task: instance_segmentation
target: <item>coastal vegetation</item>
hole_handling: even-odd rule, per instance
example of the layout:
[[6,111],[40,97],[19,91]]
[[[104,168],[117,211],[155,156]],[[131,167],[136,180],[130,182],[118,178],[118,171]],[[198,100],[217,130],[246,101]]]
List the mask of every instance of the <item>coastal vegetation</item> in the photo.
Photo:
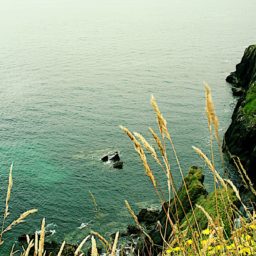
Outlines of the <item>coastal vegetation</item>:
[[[136,215],[129,201],[124,202],[134,222],[134,226],[129,226],[126,233],[117,232],[109,239],[94,231],[86,237],[77,245],[71,245],[65,242],[55,244],[46,242],[46,220],[42,220],[40,232],[26,236],[21,250],[16,244],[8,255],[36,256],[53,255],[63,256],[72,255],[78,256],[87,255],[153,255],[256,255],[256,214],[253,207],[255,200],[256,193],[251,180],[255,166],[250,165],[249,160],[255,162],[255,109],[255,81],[249,80],[249,84],[242,88],[242,92],[232,119],[232,123],[225,136],[225,142],[223,148],[230,153],[231,159],[236,159],[235,164],[239,163],[238,168],[242,176],[243,186],[247,188],[251,201],[243,201],[240,189],[236,187],[232,180],[222,177],[215,164],[219,156],[219,162],[223,162],[221,143],[219,132],[219,123],[209,86],[205,85],[205,94],[206,102],[205,107],[209,132],[210,150],[208,155],[197,147],[193,146],[194,151],[203,161],[198,163],[205,168],[192,166],[187,173],[183,170],[166,120],[160,110],[154,97],[151,98],[151,104],[156,117],[158,131],[148,128],[154,141],[153,146],[142,134],[135,132],[131,132],[128,128],[120,126],[124,133],[128,136],[140,158],[145,173],[158,197],[162,207],[160,211],[153,211],[149,209],[145,209]],[[30,215],[38,211],[34,208],[20,215],[18,219],[11,221],[9,207],[13,184],[12,177],[13,166],[11,165],[5,205],[2,221],[2,229],[0,235],[0,246],[4,246],[5,234],[23,222]],[[241,154],[234,155],[232,151],[236,144],[231,143],[232,136],[236,139],[244,140],[245,135],[249,150],[252,148],[252,152],[241,152],[246,149],[244,144],[239,144]],[[204,186],[204,173],[207,168],[212,176],[214,186],[213,191],[209,193]],[[251,58],[256,56],[256,46],[247,48],[245,55]],[[179,189],[173,178],[173,172],[178,172],[182,181]],[[166,178],[164,185],[158,181],[158,171],[163,172]],[[232,72],[232,81],[238,81],[241,85],[242,78]],[[238,125],[244,125],[241,129],[245,129],[247,133],[238,134]],[[215,143],[219,149],[217,157],[213,149]],[[170,153],[176,158],[176,163],[170,162]],[[250,167],[247,174],[244,168]],[[250,121],[250,127],[244,117]],[[250,77],[255,77],[253,72]],[[248,71],[246,77],[248,81]]]

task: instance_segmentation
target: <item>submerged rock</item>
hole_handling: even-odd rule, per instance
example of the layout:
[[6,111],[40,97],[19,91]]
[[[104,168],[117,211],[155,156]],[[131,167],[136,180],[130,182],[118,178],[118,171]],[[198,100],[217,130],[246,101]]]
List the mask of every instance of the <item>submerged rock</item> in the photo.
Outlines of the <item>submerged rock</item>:
[[111,152],[105,155],[101,158],[101,161],[105,162],[110,161],[115,162],[120,161],[120,157],[118,152],[111,153]]
[[119,152],[115,152],[115,153],[111,155],[110,153],[109,158],[109,160],[115,162],[116,162],[120,161],[120,157],[118,153]]
[[113,168],[120,169],[124,168],[123,167],[123,162],[122,161],[118,161],[118,162],[113,163]]
[[101,161],[106,162],[108,161],[109,156],[108,155],[104,155],[101,159]]
[[223,144],[223,151],[227,153],[231,163],[233,163],[234,158],[238,157],[251,179],[255,182],[256,180],[256,104],[256,45],[250,45],[245,51],[241,61],[236,67],[236,71],[231,73],[226,79],[226,81],[232,84],[234,88],[232,88],[234,95],[239,96],[238,101],[232,116],[232,121],[228,129],[225,134]]

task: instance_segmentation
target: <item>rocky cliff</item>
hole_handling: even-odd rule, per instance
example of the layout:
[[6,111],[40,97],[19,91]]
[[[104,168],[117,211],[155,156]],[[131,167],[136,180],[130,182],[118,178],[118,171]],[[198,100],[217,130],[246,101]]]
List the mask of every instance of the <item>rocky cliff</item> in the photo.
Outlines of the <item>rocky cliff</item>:
[[245,51],[240,63],[236,65],[236,70],[229,75],[225,80],[231,84],[232,84],[233,95],[238,96],[238,100],[232,116],[232,121],[224,136],[223,149],[228,155],[231,162],[238,157],[250,178],[251,178],[254,183],[256,180],[256,45],[250,45]]

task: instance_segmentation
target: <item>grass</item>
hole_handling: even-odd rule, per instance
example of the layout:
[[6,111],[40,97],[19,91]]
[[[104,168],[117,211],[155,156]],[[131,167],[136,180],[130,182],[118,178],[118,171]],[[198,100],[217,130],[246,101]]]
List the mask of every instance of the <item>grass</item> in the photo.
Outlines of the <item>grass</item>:
[[[207,195],[203,193],[201,197],[195,201],[194,191],[204,190],[201,183],[197,181],[202,179],[202,174],[194,169],[190,169],[190,176],[185,177],[166,121],[160,110],[154,97],[150,100],[155,114],[159,132],[148,128],[155,142],[153,147],[144,136],[138,133],[133,133],[126,127],[120,127],[133,143],[135,150],[138,154],[146,174],[150,181],[159,199],[159,203],[168,206],[163,208],[165,222],[160,229],[163,243],[157,247],[147,230],[142,226],[127,200],[125,204],[135,223],[142,233],[141,242],[148,243],[146,248],[133,248],[137,255],[152,255],[157,251],[158,255],[168,256],[173,255],[256,255],[256,213],[249,211],[242,201],[238,190],[230,180],[223,179],[215,168],[215,156],[213,152],[213,144],[217,143],[220,154],[220,160],[223,161],[220,137],[218,131],[219,124],[212,99],[210,88],[206,85],[205,89],[206,97],[206,113],[208,124],[210,144],[210,153],[209,157],[197,147],[192,147],[212,173],[214,184],[214,191]],[[93,230],[90,235],[86,236],[76,248],[74,255],[79,256],[85,255],[83,248],[90,246],[90,255],[94,256],[99,255],[97,243],[102,243],[105,255],[125,255],[119,240],[119,231],[116,232],[114,239],[107,239]],[[9,207],[13,183],[12,178],[13,165],[11,166],[6,196],[6,200],[0,237],[0,246],[4,244],[5,233],[21,223],[30,215],[37,212],[35,208],[20,215],[18,219],[9,222],[10,216]],[[36,232],[34,239],[27,238],[27,244],[21,251],[15,252],[15,246],[9,255],[34,256],[46,256],[45,245],[45,219],[42,219],[40,236]],[[160,187],[153,167],[149,165],[148,156],[152,157],[159,169],[163,171],[166,177],[165,187]],[[247,104],[244,109],[250,116],[255,110],[255,90],[247,100]],[[178,190],[173,179],[173,172],[180,172],[183,188]],[[178,168],[173,170],[169,161],[170,154],[174,155]],[[64,255],[66,243],[65,240],[61,245],[57,256]],[[255,193],[251,183],[246,175],[245,185]],[[239,202],[247,214],[246,218],[237,207]],[[96,209],[97,205],[94,196],[90,193]],[[165,200],[165,189],[168,193],[168,201]],[[238,160],[239,168],[244,171]],[[166,151],[170,146],[171,152]]]
[[243,107],[243,110],[249,120],[253,120],[255,124],[256,120],[256,82],[254,82],[250,87],[246,95],[245,104]]

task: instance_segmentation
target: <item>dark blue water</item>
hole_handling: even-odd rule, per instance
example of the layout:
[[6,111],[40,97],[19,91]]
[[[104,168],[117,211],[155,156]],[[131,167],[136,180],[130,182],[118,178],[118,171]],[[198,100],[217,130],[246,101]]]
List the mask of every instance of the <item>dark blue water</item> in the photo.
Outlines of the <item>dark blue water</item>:
[[[256,5],[254,0],[244,2],[227,0],[221,1],[155,1],[151,0],[129,1],[102,0],[90,1],[31,0],[21,1],[10,1],[1,3],[0,14],[0,137],[1,199],[4,204],[9,165],[14,162],[14,185],[11,202],[9,221],[27,209],[38,208],[39,212],[11,234],[12,239],[17,234],[32,232],[39,228],[41,219],[45,217],[48,224],[57,232],[52,238],[76,242],[92,229],[107,235],[125,227],[131,220],[124,206],[124,199],[128,200],[136,211],[143,206],[157,205],[157,199],[131,143],[118,127],[121,124],[150,137],[147,126],[155,127],[154,116],[149,103],[150,95],[154,94],[168,122],[184,171],[192,164],[203,165],[190,146],[195,145],[209,153],[209,139],[204,110],[203,80],[211,85],[222,134],[229,124],[234,102],[229,87],[225,82],[226,76],[240,59],[246,46],[255,42],[256,26],[254,19]],[[99,161],[101,155],[112,150],[119,150],[124,164],[124,170],[115,170]],[[211,189],[212,177],[205,167],[207,188]],[[89,192],[94,193],[99,209],[97,213],[94,208]],[[78,229],[82,222],[90,222],[90,226],[82,231]],[[180,182],[180,175],[172,162],[175,179]],[[160,174],[159,178],[164,184],[164,176]]]

